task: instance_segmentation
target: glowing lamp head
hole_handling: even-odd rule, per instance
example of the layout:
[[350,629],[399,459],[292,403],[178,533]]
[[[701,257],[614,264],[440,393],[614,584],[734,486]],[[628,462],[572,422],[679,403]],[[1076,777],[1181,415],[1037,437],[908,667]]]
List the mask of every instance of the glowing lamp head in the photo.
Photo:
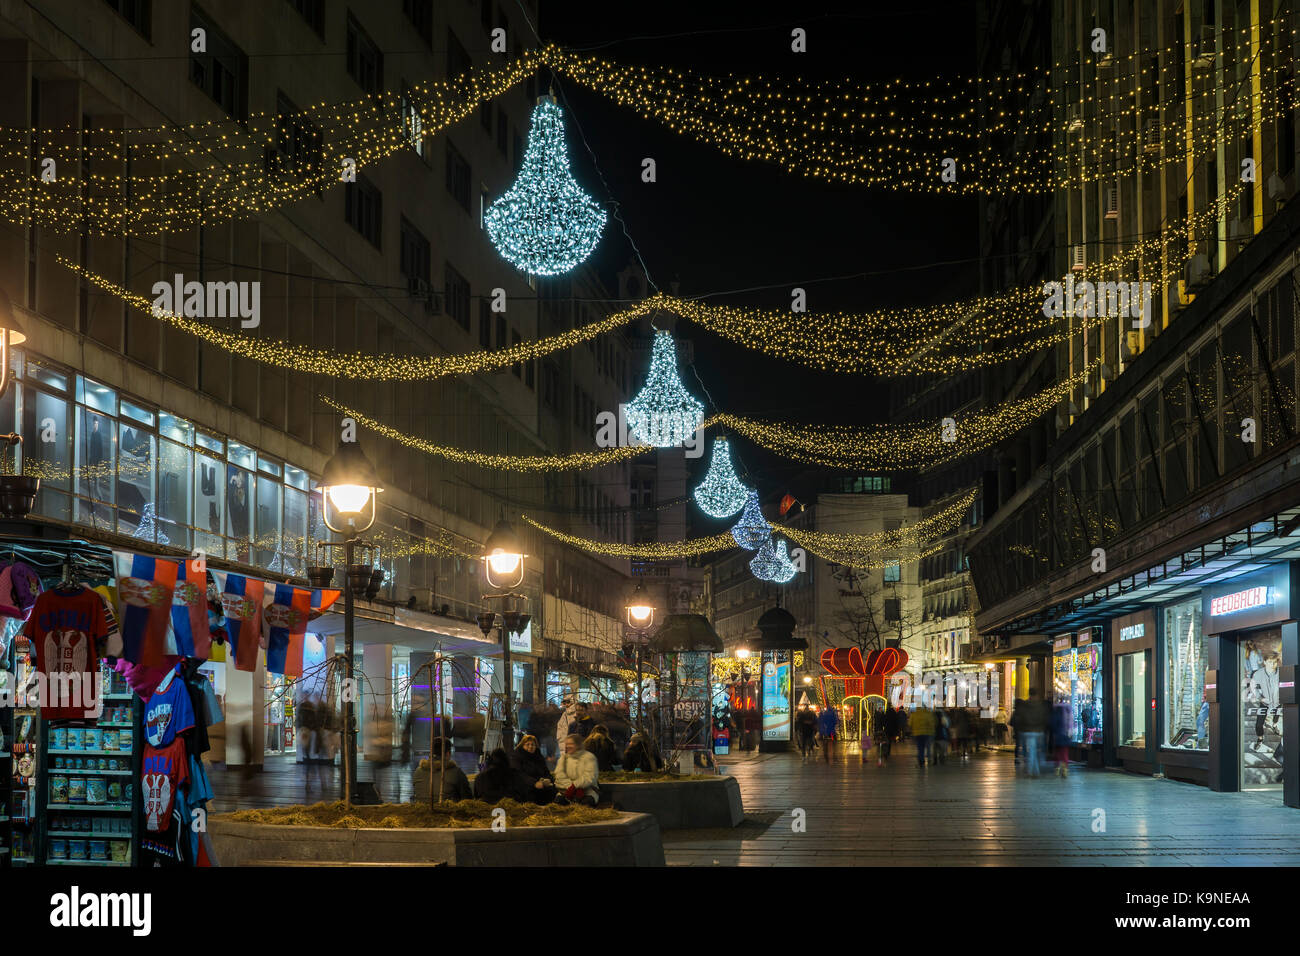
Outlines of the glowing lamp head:
[[373,524],[375,517],[374,496],[382,490],[376,470],[355,441],[341,443],[338,449],[325,465],[319,487],[323,494],[322,515],[327,527],[336,532],[350,531],[359,532],[365,531]]
[[523,580],[525,555],[519,538],[511,525],[505,521],[500,521],[485,544],[483,553],[485,572],[489,584],[496,588],[511,588],[519,586]]
[[638,582],[630,595],[626,605],[627,621],[629,626],[637,630],[648,628],[653,622],[654,608],[642,584]]
[[736,649],[735,653],[736,659],[745,660],[749,659],[751,653],[748,647],[741,647]]

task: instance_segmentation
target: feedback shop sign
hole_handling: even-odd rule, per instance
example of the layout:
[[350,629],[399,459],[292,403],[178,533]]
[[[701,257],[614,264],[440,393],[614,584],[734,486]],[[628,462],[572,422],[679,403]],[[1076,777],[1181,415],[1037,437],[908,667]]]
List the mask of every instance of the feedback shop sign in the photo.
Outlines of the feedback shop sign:
[[1221,596],[1211,599],[1210,606],[1210,612],[1212,616],[1219,616],[1268,605],[1268,586],[1259,586]]

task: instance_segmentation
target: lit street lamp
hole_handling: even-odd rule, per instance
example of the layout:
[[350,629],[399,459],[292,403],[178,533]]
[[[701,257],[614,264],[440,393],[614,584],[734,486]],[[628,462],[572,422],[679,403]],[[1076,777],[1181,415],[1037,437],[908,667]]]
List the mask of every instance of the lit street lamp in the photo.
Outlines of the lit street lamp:
[[648,631],[653,625],[655,607],[651,603],[642,583],[638,582],[630,594],[626,607],[627,624],[635,647],[636,671],[636,724],[638,732],[646,739],[642,720],[643,706],[643,654]]
[[[483,599],[498,598],[504,601],[519,596],[511,591],[522,584],[525,574],[525,555],[520,539],[509,522],[502,520],[496,526],[484,545],[483,556],[485,577],[489,586],[502,593],[483,595]],[[522,633],[527,628],[530,616],[514,610],[502,610],[500,625],[504,675],[503,679],[504,699],[502,730],[502,744],[507,751],[513,749],[513,676],[510,645],[511,635]],[[488,611],[478,616],[478,623],[485,637],[489,635],[496,618],[495,612]]]
[[344,603],[345,670],[347,692],[344,697],[344,799],[349,806],[357,794],[357,756],[354,700],[354,590],[365,590],[372,570],[368,565],[354,565],[354,552],[357,537],[371,527],[375,519],[377,493],[383,490],[374,467],[355,441],[344,441],[326,464],[318,487],[322,495],[322,519],[331,531],[342,534],[345,560]]

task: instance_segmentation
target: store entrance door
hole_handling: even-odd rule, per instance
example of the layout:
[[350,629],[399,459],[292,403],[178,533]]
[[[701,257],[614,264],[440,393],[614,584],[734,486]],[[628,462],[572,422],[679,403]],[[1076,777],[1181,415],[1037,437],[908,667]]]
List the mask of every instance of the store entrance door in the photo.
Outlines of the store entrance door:
[[1269,629],[1242,635],[1237,640],[1241,681],[1240,704],[1240,786],[1243,791],[1276,791],[1280,800],[1283,787],[1284,750],[1282,713],[1279,696],[1281,670],[1282,640],[1280,629]]

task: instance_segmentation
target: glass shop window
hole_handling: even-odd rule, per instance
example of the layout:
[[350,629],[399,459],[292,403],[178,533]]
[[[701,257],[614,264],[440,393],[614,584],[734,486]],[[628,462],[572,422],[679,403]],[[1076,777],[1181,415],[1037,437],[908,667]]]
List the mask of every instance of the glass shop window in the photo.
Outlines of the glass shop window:
[[[69,403],[65,400],[27,386],[23,389],[21,415],[23,440],[23,473],[42,478],[35,512],[45,517],[63,521],[71,521],[70,505],[71,473],[68,421]],[[40,441],[42,433],[51,435],[52,441]]]
[[119,422],[118,427],[118,477],[117,500],[118,531],[147,541],[165,544],[171,541],[165,534],[158,534],[154,482],[156,463],[156,437],[132,422]]
[[201,432],[197,432],[195,437],[196,445],[201,448],[220,456],[225,454],[225,444],[222,439],[207,435]]
[[1117,683],[1118,745],[1122,746],[1142,748],[1146,746],[1148,701],[1146,695],[1146,652],[1119,655],[1117,659]]
[[284,468],[285,483],[289,486],[304,491],[310,491],[311,487],[309,475],[305,470],[286,464]]
[[269,567],[278,557],[281,545],[280,539],[282,512],[282,487],[278,481],[259,475],[257,482],[254,563],[262,567]]
[[228,462],[250,471],[255,470],[256,466],[256,454],[252,449],[232,441],[228,447]]
[[1164,696],[1166,713],[1164,746],[1192,750],[1208,750],[1208,724],[1209,706],[1204,694],[1205,674],[1208,662],[1206,642],[1201,625],[1202,602],[1199,598],[1166,608],[1164,632],[1165,650]]
[[158,505],[156,510],[162,532],[167,536],[171,545],[189,550],[193,545],[193,513],[191,509],[193,486],[191,475],[193,464],[193,453],[188,447],[162,438],[159,442],[158,484]]
[[[243,563],[249,563],[251,539],[253,532],[253,522],[254,478],[252,473],[232,465],[227,465],[225,474],[226,496],[226,535],[229,540],[225,556]],[[232,443],[232,453],[236,446]]]
[[287,565],[286,572],[299,573],[296,569],[314,563],[307,560],[309,508],[309,494],[287,486],[284,490],[284,518],[282,554]]
[[194,497],[193,522],[196,528],[194,546],[213,556],[224,556],[223,521],[226,483],[224,479],[225,463],[218,459],[199,452],[195,454],[194,473]]
[[24,371],[24,376],[28,379],[49,388],[66,393],[69,387],[67,376],[52,369],[38,362],[27,360]]
[[183,445],[191,447],[194,443],[194,427],[190,422],[165,412],[159,412],[159,434],[164,437]]
[[[82,376],[76,376],[76,399],[78,403],[111,416],[116,416],[118,412],[116,391]],[[66,382],[61,388],[66,391]]]
[[155,413],[124,399],[120,403],[120,416],[153,428],[156,424],[156,417]]
[[111,531],[114,526],[114,504],[116,500],[116,424],[111,418],[83,407],[78,407],[75,418],[76,429],[74,458],[77,478],[76,492],[78,497],[75,520],[79,523]]

